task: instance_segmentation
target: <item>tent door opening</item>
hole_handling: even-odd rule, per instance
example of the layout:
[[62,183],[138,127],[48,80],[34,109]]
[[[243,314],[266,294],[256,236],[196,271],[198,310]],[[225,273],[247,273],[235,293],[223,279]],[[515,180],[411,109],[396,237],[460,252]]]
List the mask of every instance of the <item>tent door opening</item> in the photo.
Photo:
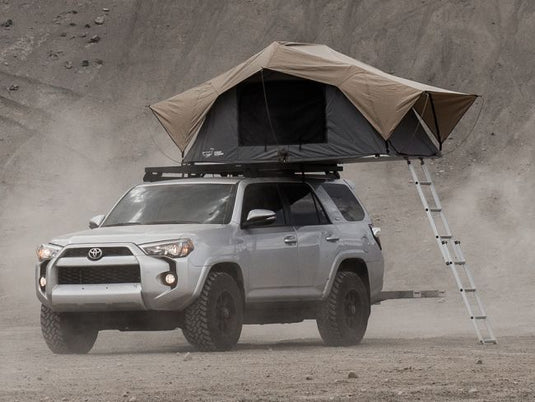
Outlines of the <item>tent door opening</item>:
[[308,80],[269,70],[263,70],[237,85],[238,113],[238,130],[239,146],[297,145],[323,143],[327,142],[325,104],[325,85],[315,81]]

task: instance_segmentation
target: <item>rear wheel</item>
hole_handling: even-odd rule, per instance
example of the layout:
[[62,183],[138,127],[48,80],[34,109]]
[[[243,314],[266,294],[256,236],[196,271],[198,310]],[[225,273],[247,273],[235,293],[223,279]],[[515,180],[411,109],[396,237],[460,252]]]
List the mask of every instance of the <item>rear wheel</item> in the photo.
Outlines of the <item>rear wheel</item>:
[[228,350],[235,346],[239,339],[243,322],[243,303],[241,293],[235,281],[230,275],[220,272],[214,272],[209,274],[202,291],[197,300],[186,309],[184,325],[182,330],[187,341],[198,349],[203,351]]
[[56,313],[46,306],[42,304],[40,317],[42,333],[47,345],[52,352],[58,354],[85,354],[89,352],[93,346],[98,336],[98,331],[91,322],[86,322],[83,318],[83,316],[75,315],[68,313]]
[[331,346],[346,346],[358,344],[364,336],[367,326],[370,310],[370,304],[367,290],[359,276],[351,272],[338,272],[335,278],[333,286],[328,297],[322,304],[319,310],[317,318],[317,325],[321,336],[325,344]]

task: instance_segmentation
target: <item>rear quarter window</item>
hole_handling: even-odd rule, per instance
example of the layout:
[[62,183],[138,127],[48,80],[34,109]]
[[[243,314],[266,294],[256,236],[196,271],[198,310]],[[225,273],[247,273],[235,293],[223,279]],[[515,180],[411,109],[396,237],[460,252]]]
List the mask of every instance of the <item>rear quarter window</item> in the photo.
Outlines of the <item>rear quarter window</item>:
[[354,195],[348,187],[342,184],[325,183],[321,186],[328,194],[337,207],[344,218],[348,221],[360,221],[364,219],[365,213],[362,207]]

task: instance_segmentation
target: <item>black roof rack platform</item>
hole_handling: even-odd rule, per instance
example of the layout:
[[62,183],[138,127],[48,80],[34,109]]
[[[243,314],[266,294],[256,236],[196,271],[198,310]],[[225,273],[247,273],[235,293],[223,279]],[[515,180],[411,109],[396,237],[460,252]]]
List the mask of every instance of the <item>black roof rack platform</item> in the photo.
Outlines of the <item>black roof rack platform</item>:
[[218,175],[222,177],[239,177],[237,176],[249,177],[290,176],[309,173],[318,173],[330,178],[340,178],[339,172],[344,168],[334,163],[260,163],[256,164],[188,164],[177,166],[151,167],[146,167],[143,182],[152,182],[182,178],[203,177],[206,175]]

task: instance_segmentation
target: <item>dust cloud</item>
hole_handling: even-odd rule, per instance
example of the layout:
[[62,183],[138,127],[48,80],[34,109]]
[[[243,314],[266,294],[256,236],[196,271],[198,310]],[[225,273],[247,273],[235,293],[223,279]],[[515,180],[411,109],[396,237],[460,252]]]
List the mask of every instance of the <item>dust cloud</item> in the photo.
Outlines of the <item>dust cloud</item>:
[[[533,186],[535,82],[531,69],[530,48],[535,32],[535,5],[528,1],[452,2],[402,1],[366,2],[333,2],[277,1],[255,4],[239,0],[221,3],[189,1],[160,3],[116,1],[102,26],[82,27],[102,12],[100,2],[77,1],[77,14],[68,13],[63,2],[51,1],[45,10],[34,0],[23,4],[3,2],[0,9],[14,20],[13,28],[0,29],[0,40],[9,51],[0,53],[0,149],[0,295],[2,326],[37,325],[39,307],[34,294],[34,247],[58,234],[84,229],[91,216],[105,212],[124,191],[141,180],[144,166],[173,164],[168,158],[180,159],[177,150],[147,109],[147,105],[204,81],[238,63],[276,39],[323,43],[393,74],[442,87],[481,94],[485,100],[480,119],[467,139],[475,114],[469,114],[443,148],[454,151],[430,164],[453,231],[461,239],[490,316],[501,334],[533,333],[533,292],[535,257],[532,201],[535,191]],[[446,300],[387,302],[373,308],[368,337],[395,336],[421,337],[460,333],[471,335],[471,329],[450,273],[446,271],[404,163],[347,165],[343,174],[355,182],[361,197],[383,231],[387,289],[445,289],[448,293]],[[317,336],[312,322],[293,326],[259,328],[286,337]],[[89,45],[83,32],[99,33],[101,41]],[[40,10],[33,18],[26,15],[28,7]],[[12,84],[20,85],[17,91],[6,90]],[[82,67],[81,61],[88,59],[90,66]],[[256,335],[257,326],[246,330]]]

